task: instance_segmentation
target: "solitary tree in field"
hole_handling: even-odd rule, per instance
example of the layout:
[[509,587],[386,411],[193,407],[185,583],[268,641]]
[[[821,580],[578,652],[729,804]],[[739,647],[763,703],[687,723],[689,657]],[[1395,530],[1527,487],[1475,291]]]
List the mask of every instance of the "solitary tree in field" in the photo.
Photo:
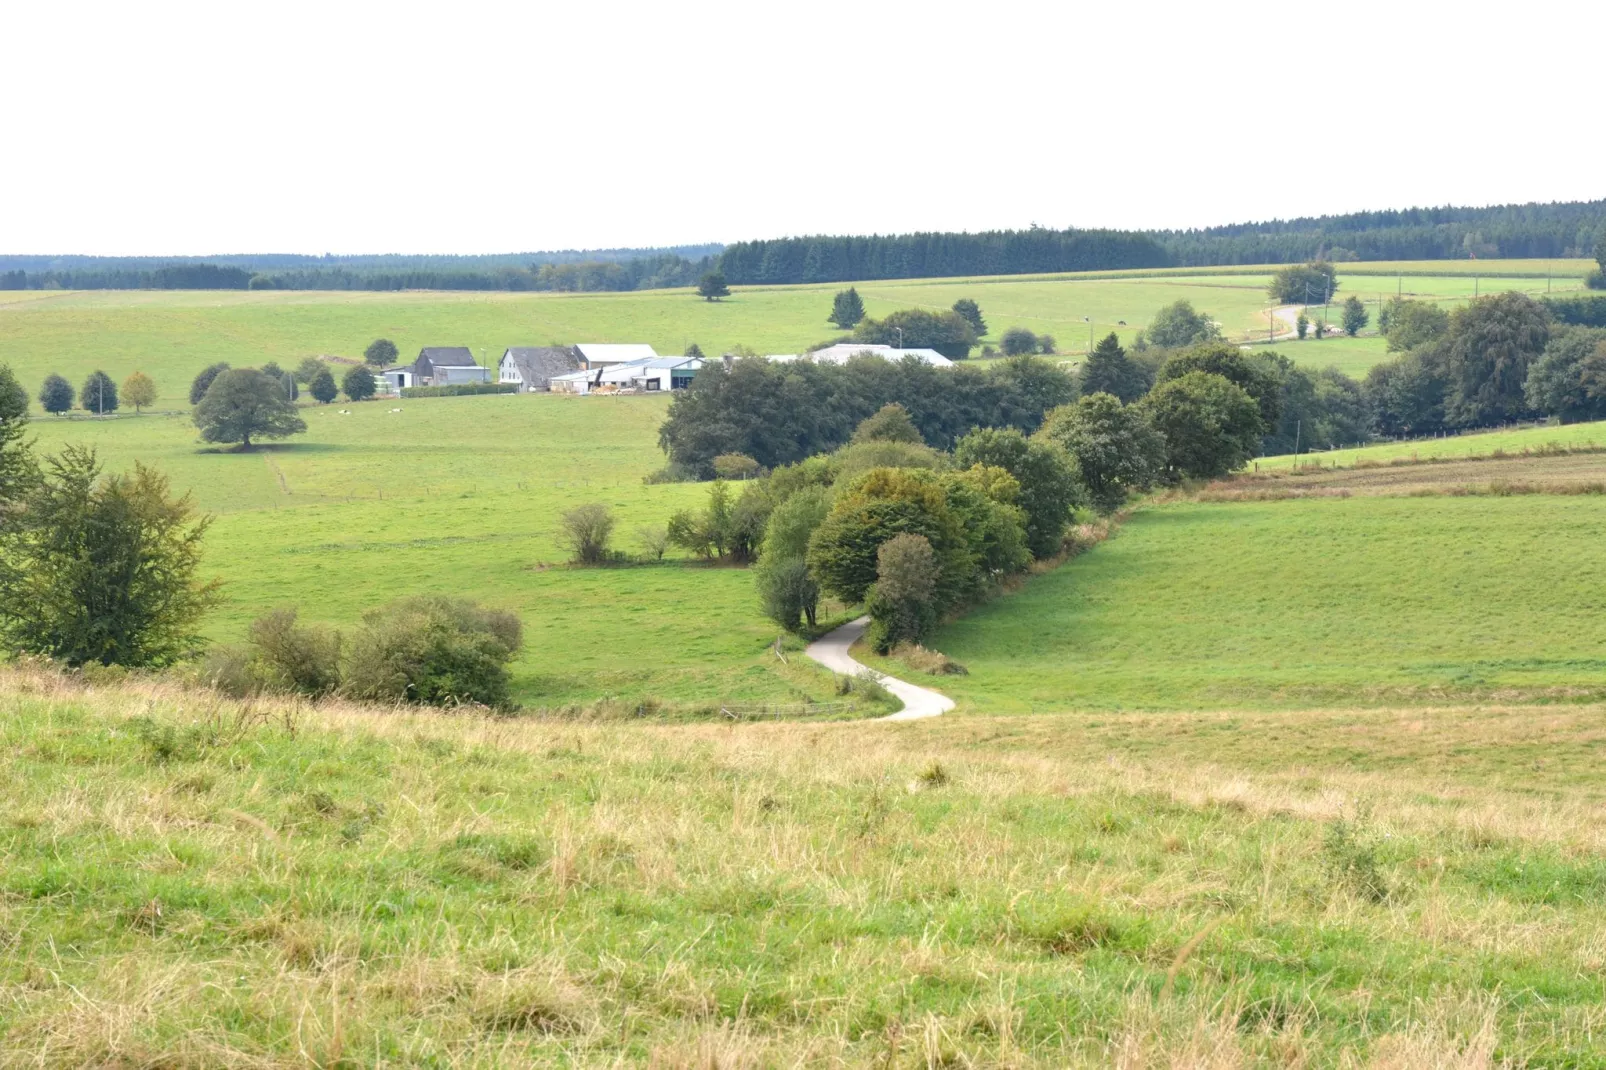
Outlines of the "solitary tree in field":
[[338,394],[338,388],[330,371],[325,367],[312,379],[309,385],[309,392],[314,399],[321,404],[327,404],[333,401]]
[[257,369],[244,368],[228,370],[218,377],[191,416],[204,441],[219,443],[238,443],[242,449],[251,449],[254,438],[279,438],[306,431],[306,425],[286,396],[281,382]]
[[864,318],[866,313],[863,302],[854,287],[847,290],[839,292],[834,297],[832,311],[827,320],[844,330],[850,330]]
[[1310,321],[1307,315],[1302,310],[1298,315],[1295,323],[1297,338],[1302,341],[1306,339],[1310,328]]
[[571,552],[571,559],[574,563],[587,566],[603,564],[607,560],[610,541],[615,522],[611,509],[603,503],[587,503],[561,514],[557,541]]
[[192,382],[189,397],[191,405],[197,405],[205,395],[211,384],[219,374],[229,369],[230,365],[226,362],[219,362],[211,365],[201,371]]
[[367,363],[376,367],[384,367],[394,363],[398,355],[398,350],[395,344],[388,339],[380,338],[372,342],[364,351],[364,358]]
[[152,405],[157,400],[156,385],[150,377],[141,371],[135,371],[122,384],[122,401],[135,406],[137,415],[145,407]]
[[75,394],[69,382],[58,374],[52,374],[44,380],[39,397],[40,402],[45,411],[57,415],[68,411],[74,406]]
[[967,298],[961,298],[954,303],[952,310],[969,322],[978,338],[987,335],[987,327],[978,305],[974,300]]
[[350,369],[342,379],[342,388],[350,401],[362,401],[373,397],[378,386],[372,372],[365,366],[359,365]]
[[731,295],[723,273],[715,271],[704,274],[699,283],[697,293],[707,301],[713,301]]
[[1013,327],[1004,333],[1001,344],[1002,352],[1007,356],[1018,356],[1031,354],[1036,352],[1039,344],[1037,336],[1028,329],[1020,327]]
[[1353,337],[1369,323],[1369,315],[1362,300],[1356,296],[1350,295],[1344,302],[1342,317],[1343,328],[1348,336]]
[[80,391],[80,404],[86,410],[100,415],[117,410],[119,401],[117,385],[104,371],[96,370],[87,378]]

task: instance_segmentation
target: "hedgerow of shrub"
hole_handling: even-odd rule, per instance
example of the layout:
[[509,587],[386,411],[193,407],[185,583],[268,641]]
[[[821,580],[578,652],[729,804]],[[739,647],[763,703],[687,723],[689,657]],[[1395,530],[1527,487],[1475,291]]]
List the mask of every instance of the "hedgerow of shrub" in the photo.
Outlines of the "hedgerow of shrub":
[[487,383],[472,383],[440,386],[410,387],[400,389],[400,396],[406,399],[495,394],[509,394],[517,392],[517,384]]

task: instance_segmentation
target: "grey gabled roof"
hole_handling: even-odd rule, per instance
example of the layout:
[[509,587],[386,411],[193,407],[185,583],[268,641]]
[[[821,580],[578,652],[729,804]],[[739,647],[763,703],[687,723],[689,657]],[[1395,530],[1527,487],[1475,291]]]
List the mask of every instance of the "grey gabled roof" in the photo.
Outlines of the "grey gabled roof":
[[569,347],[546,346],[542,347],[507,347],[503,358],[512,360],[524,382],[546,384],[552,377],[577,370],[581,364],[575,352]]
[[427,362],[433,366],[469,366],[477,363],[469,347],[423,347],[420,352],[418,362]]

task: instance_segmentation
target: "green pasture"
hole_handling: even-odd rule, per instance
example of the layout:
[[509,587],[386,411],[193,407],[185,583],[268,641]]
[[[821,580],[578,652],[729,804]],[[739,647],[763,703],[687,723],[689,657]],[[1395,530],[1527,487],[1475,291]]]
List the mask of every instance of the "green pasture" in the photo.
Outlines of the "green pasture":
[[1318,341],[1312,336],[1303,341],[1282,341],[1269,346],[1257,346],[1256,352],[1276,352],[1292,360],[1298,365],[1312,371],[1332,367],[1357,380],[1363,379],[1371,367],[1395,355],[1387,352],[1386,339],[1374,333],[1364,334],[1353,337],[1329,337]]
[[[331,355],[354,359],[375,337],[390,337],[408,360],[424,345],[467,345],[492,368],[506,346],[601,341],[650,343],[662,353],[680,353],[692,342],[711,354],[745,345],[761,352],[796,352],[839,333],[826,320],[833,294],[847,284],[737,288],[731,299],[704,302],[688,290],[598,294],[440,292],[38,291],[0,292],[0,359],[10,364],[32,394],[50,372],[62,373],[76,386],[97,367],[119,380],[140,369],[156,379],[163,409],[185,407],[189,382],[201,368],[218,360],[254,366],[271,360],[289,368],[307,356]],[[1231,338],[1250,340],[1266,337],[1268,269],[1220,269],[1211,273],[1129,273],[870,282],[857,285],[872,317],[907,307],[947,308],[964,295],[981,304],[993,345],[1013,325],[1052,335],[1070,360],[1086,350],[1089,338],[1115,331],[1129,341],[1158,308],[1183,297],[1217,318]],[[1453,302],[1470,296],[1476,286],[1544,291],[1545,282],[1532,278],[1482,285],[1439,264],[1390,266],[1439,274],[1407,274],[1394,280],[1341,272],[1342,295],[1355,291],[1371,302],[1399,291]],[[1554,282],[1556,289],[1579,286],[1578,276]]]
[[1497,695],[1543,698],[1606,693],[1606,575],[1600,567],[1606,499],[1540,496],[1527,498],[1358,498],[1222,504],[1178,503],[1143,506],[1114,536],[1085,555],[940,629],[927,642],[970,670],[937,683],[966,708],[990,713],[1071,710],[1307,707],[1328,704],[1403,704]]
[[1555,424],[1475,431],[1430,438],[1383,442],[1359,448],[1300,454],[1258,458],[1252,465],[1257,472],[1291,467],[1296,463],[1349,467],[1359,463],[1385,464],[1398,460],[1481,457],[1500,451],[1512,454],[1549,448],[1588,449],[1606,446],[1606,422],[1597,421],[1565,425]]
[[605,501],[617,514],[616,546],[634,552],[638,527],[664,524],[672,511],[704,501],[706,485],[644,485],[641,477],[665,463],[655,439],[668,399],[653,396],[580,398],[552,395],[493,395],[305,408],[308,434],[250,454],[214,451],[200,444],[187,418],[157,416],[35,421],[40,449],[49,453],[68,441],[94,445],[112,471],[141,461],[164,471],[216,519],[207,537],[206,573],[223,578],[225,603],[207,622],[214,639],[237,640],[253,617],[278,605],[294,605],[309,619],[351,626],[365,610],[406,594],[457,594],[518,612],[526,627],[526,650],[515,666],[517,699],[529,705],[558,705],[607,697],[702,701],[825,697],[830,677],[797,664],[783,665],[768,649],[776,630],[759,614],[748,573],[671,556],[664,564],[581,571],[567,568],[555,535],[559,513],[583,502]]

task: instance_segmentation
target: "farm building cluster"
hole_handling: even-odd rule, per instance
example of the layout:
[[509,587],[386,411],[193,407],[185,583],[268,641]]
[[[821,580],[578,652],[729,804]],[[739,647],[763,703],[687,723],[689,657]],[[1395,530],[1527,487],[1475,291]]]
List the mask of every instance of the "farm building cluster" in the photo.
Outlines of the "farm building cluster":
[[[686,388],[708,361],[703,357],[661,356],[648,344],[580,343],[566,346],[517,346],[504,349],[494,381],[490,370],[479,363],[468,346],[424,347],[414,361],[385,368],[380,377],[393,392],[414,387],[459,385],[496,382],[513,385],[518,392],[546,392],[580,394],[678,390]],[[802,354],[772,354],[764,359],[782,362],[802,360],[840,364],[857,355],[870,354],[892,361],[910,358],[938,367],[951,366],[952,361],[933,350],[853,343],[843,343]]]

